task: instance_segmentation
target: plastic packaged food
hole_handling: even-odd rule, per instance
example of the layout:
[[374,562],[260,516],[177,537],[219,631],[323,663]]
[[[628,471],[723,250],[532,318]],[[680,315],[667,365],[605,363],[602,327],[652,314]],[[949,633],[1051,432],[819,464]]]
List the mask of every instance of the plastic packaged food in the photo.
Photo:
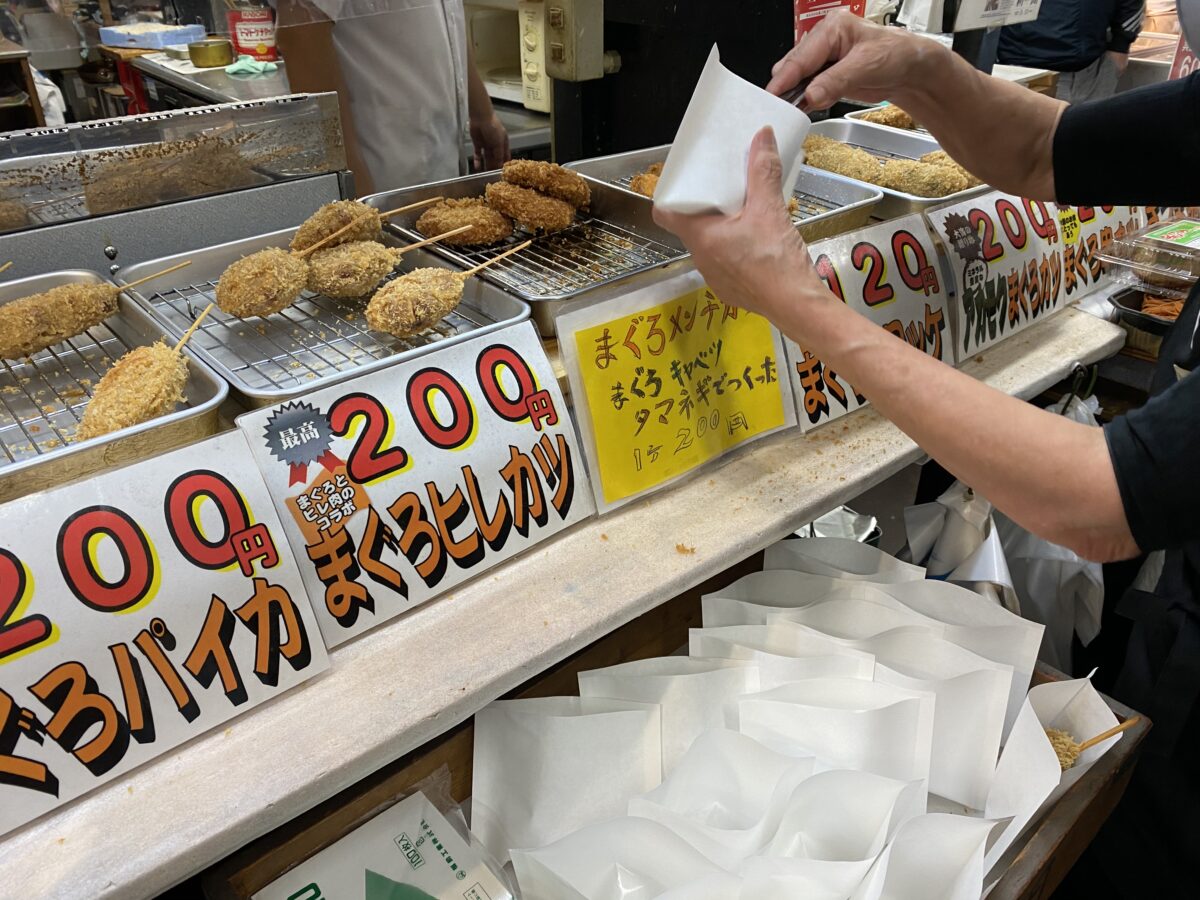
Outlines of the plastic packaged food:
[[1124,283],[1144,288],[1154,295],[1175,299],[1186,299],[1194,284],[1200,279],[1200,218],[1175,217],[1144,228],[1112,243],[1098,255],[1108,263],[1116,279]]

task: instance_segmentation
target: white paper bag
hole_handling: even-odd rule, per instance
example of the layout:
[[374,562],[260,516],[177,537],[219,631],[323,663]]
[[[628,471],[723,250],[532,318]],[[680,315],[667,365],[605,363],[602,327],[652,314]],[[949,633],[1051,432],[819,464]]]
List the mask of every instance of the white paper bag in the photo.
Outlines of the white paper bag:
[[882,583],[925,580],[926,572],[922,567],[903,562],[869,545],[848,539],[828,537],[781,541],[767,548],[765,553],[764,570],[783,569],[850,580],[860,580]]
[[[1069,732],[1079,744],[1119,724],[1117,718],[1095,689],[1088,677],[1072,680],[1044,683],[1029,690],[1028,700],[1044,729],[1057,729]],[[1119,734],[1083,752],[1072,768],[1062,773],[1059,785],[1052,793],[1046,805],[1057,801],[1105,753],[1124,737]]]
[[893,840],[880,856],[853,896],[857,900],[979,900],[983,889],[983,865],[986,842],[995,824],[987,820],[943,814],[930,814],[912,819],[903,825]]
[[665,210],[688,214],[720,211],[730,216],[740,211],[745,204],[749,151],[755,134],[765,126],[772,126],[783,167],[783,195],[790,198],[803,162],[803,144],[812,122],[796,107],[737,76],[720,64],[717,47],[713,46],[672,145],[655,191],[654,204]]
[[593,698],[555,697],[493,702],[475,716],[472,830],[492,855],[504,864],[511,849],[544,846],[592,822],[623,815],[630,797],[646,793],[661,782],[661,742],[660,711],[656,705]]
[[593,824],[540,849],[513,851],[512,858],[522,900],[652,900],[669,890],[721,875],[722,871],[668,829],[648,819],[624,817]]
[[697,736],[707,729],[725,727],[725,707],[739,696],[760,690],[758,669],[747,662],[716,659],[693,659],[673,656],[641,660],[578,673],[580,695],[658,704],[661,708],[662,759],[663,775],[669,774]]
[[743,697],[737,702],[739,730],[780,753],[815,757],[825,768],[849,768],[872,772],[904,782],[929,779],[935,698],[931,693],[913,691],[887,684],[859,680],[829,678],[787,684],[773,690]]
[[849,648],[841,643],[805,629],[805,635],[793,629],[772,625],[693,629],[689,630],[689,655],[695,658],[712,658],[741,660],[754,664],[758,669],[760,690],[768,690],[788,682],[820,677],[844,677],[871,680],[874,675],[875,662],[872,655]]
[[836,862],[823,860],[756,857],[747,861],[743,869],[743,883],[739,900],[848,900],[861,882],[873,863],[874,859],[855,862]]

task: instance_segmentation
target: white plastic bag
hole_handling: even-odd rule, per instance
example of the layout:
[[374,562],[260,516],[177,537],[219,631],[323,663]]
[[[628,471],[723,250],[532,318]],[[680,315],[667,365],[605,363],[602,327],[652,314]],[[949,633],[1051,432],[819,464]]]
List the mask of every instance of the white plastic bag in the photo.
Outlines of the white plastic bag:
[[504,864],[513,848],[542,847],[592,822],[623,815],[630,797],[646,793],[661,782],[661,742],[660,711],[656,705],[593,698],[555,697],[493,702],[475,716],[472,816],[472,830],[494,857]]

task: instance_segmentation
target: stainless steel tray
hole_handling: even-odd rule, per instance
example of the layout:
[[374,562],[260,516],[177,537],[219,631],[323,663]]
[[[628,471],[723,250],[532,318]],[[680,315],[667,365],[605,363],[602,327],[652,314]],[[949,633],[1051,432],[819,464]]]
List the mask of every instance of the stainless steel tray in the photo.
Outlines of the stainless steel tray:
[[928,137],[929,133],[925,128],[907,129],[896,128],[893,126],[887,126],[865,120],[865,115],[878,107],[869,107],[867,108],[854,110],[845,114],[845,118],[857,121],[861,121],[865,124],[870,124],[891,129],[902,133]]
[[[593,183],[590,210],[580,213],[577,223],[563,232],[535,237],[531,247],[482,272],[483,277],[533,304],[534,316],[545,335],[546,326],[561,303],[590,290],[687,256],[686,250],[677,238],[653,222],[650,205],[638,201],[638,196],[606,184]],[[482,195],[487,184],[499,180],[498,171],[367,196],[362,201],[382,210],[394,209],[432,196],[459,198]],[[510,240],[484,248],[454,248],[434,244],[433,251],[464,268],[483,262],[529,236],[517,232]],[[420,210],[391,219],[388,226],[411,240],[421,238],[414,226]]]
[[[71,440],[96,383],[119,357],[136,346],[150,344],[164,336],[161,327],[146,311],[122,294],[118,313],[88,331],[18,362],[0,360],[0,501],[22,496],[110,466],[153,455],[213,433],[217,427],[217,409],[228,393],[228,387],[191,353],[183,408],[134,428],[76,443]],[[72,269],[0,284],[0,305],[67,283],[99,283],[105,281],[98,273]]]
[[[283,311],[266,318],[238,319],[215,308],[187,345],[217,371],[249,405],[264,406],[420,355],[435,347],[455,342],[528,318],[529,306],[477,278],[468,280],[460,306],[435,327],[419,335],[402,339],[371,330],[363,317],[365,302],[335,300],[305,291],[301,299]],[[133,265],[118,274],[118,281],[127,282],[190,258],[193,265],[134,290],[134,295],[172,335],[180,336],[215,296],[215,285],[227,265],[241,257],[270,246],[288,247],[294,228]],[[438,258],[422,250],[406,253],[397,273],[440,264]],[[396,247],[404,242],[385,232],[384,241]]]
[[[917,159],[921,156],[940,149],[940,145],[932,137],[856,120],[842,119],[831,119],[813,123],[811,132],[860,148],[880,159]],[[923,212],[932,206],[955,202],[991,190],[987,185],[977,187],[936,198],[928,198],[879,187],[884,197],[873,212],[880,219],[895,218],[915,212]]]
[[[800,205],[792,217],[806,241],[813,241],[849,231],[866,224],[873,209],[884,196],[879,188],[810,167],[803,167],[793,193]],[[628,191],[631,179],[654,163],[665,161],[670,145],[661,146],[575,162],[567,165],[592,180],[607,182]],[[629,191],[642,202],[648,204],[648,197]]]

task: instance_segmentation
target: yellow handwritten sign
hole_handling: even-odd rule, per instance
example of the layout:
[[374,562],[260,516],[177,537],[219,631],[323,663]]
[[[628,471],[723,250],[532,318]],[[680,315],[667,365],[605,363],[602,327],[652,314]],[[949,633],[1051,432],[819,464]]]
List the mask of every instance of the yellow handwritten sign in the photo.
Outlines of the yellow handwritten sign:
[[581,383],[589,408],[594,444],[593,472],[598,472],[605,503],[611,504],[660,485],[753,438],[788,424],[787,372],[780,374],[776,336],[768,320],[724,303],[703,287],[681,294],[670,301],[646,307],[574,331],[573,339]]

